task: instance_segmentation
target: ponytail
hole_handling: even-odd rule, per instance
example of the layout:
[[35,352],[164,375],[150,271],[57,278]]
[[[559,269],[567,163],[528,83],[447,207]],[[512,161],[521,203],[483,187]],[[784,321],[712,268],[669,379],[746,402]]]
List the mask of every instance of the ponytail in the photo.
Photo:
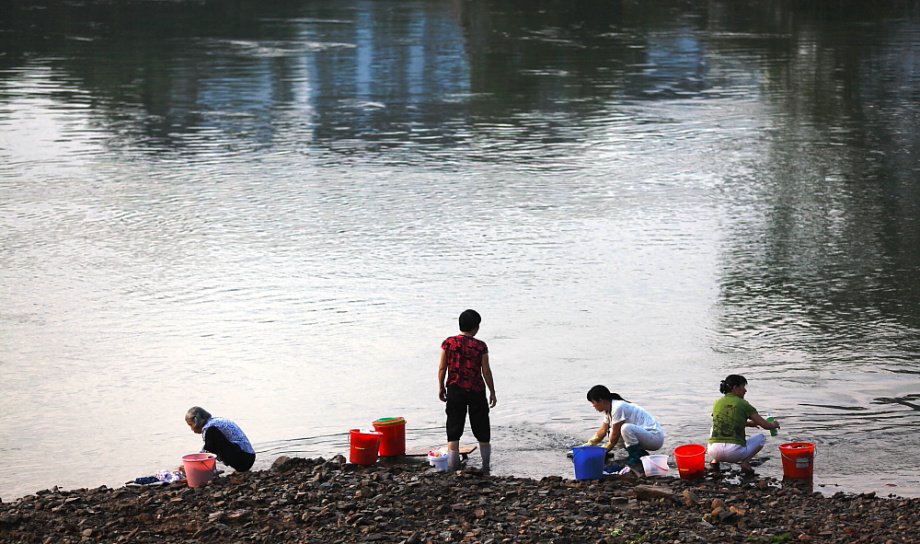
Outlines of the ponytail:
[[732,391],[734,387],[747,385],[747,380],[743,376],[739,375],[728,375],[725,379],[721,381],[719,389],[721,394],[726,394]]
[[610,392],[606,386],[600,385],[596,385],[591,388],[587,394],[587,401],[593,402],[604,399],[605,400],[616,400],[625,402],[629,402],[618,394]]

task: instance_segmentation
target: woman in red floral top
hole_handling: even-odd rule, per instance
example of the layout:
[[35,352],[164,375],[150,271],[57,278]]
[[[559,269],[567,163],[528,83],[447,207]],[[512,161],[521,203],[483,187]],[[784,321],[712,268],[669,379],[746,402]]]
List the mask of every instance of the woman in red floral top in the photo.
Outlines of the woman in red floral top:
[[[446,339],[442,342],[438,372],[439,398],[446,403],[448,452],[448,470],[456,470],[459,466],[459,441],[463,433],[468,411],[471,430],[479,443],[483,471],[489,471],[491,449],[489,411],[497,402],[486,343],[473,337],[478,333],[481,317],[475,310],[468,309],[461,313],[459,320],[460,334]],[[488,400],[485,393],[486,386],[489,390]]]

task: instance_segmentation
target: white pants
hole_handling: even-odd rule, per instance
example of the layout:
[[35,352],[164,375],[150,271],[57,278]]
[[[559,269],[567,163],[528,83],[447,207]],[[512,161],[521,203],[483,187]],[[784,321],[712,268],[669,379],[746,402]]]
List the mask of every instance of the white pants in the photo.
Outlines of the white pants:
[[638,444],[642,449],[649,451],[655,451],[662,447],[664,440],[664,435],[660,427],[651,430],[628,423],[624,423],[621,427],[621,436],[624,444],[628,447]]
[[737,444],[727,443],[711,443],[708,447],[708,453],[711,459],[715,461],[733,463],[742,461],[753,455],[757,451],[765,445],[765,436],[758,433],[746,438],[746,445],[742,446]]

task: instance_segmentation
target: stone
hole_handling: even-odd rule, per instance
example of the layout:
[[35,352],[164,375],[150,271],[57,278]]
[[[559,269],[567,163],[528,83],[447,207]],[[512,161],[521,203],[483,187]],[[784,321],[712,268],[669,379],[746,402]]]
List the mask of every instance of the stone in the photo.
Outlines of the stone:
[[684,498],[684,501],[687,506],[692,506],[699,503],[699,498],[697,494],[693,490],[689,489],[684,489],[681,493]]
[[283,470],[282,467],[290,461],[290,457],[283,455],[274,460],[271,466],[272,470]]
[[292,544],[381,542],[411,544],[483,543],[488,544],[605,543],[804,542],[894,544],[913,543],[920,524],[920,498],[836,494],[832,497],[783,487],[781,482],[760,477],[769,485],[731,484],[730,479],[707,476],[694,482],[664,476],[656,485],[620,479],[607,479],[588,483],[556,477],[533,479],[496,476],[481,477],[462,473],[429,473],[427,463],[353,466],[337,455],[329,460],[288,457],[267,470],[219,476],[211,485],[194,489],[181,484],[144,488],[46,490],[17,500],[0,502],[0,541],[27,544],[88,543],[169,544],[286,542]]
[[676,497],[674,493],[671,489],[665,487],[654,485],[637,485],[633,488],[633,492],[637,499],[642,500],[655,500],[657,499],[672,500]]

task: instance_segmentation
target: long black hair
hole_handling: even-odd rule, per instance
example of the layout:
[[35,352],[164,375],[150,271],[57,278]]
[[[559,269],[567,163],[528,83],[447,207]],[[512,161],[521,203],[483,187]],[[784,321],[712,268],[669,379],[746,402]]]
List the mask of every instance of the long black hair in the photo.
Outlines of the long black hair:
[[720,382],[720,393],[726,394],[732,391],[734,387],[747,385],[747,380],[743,376],[739,375],[730,375]]
[[587,392],[587,401],[594,402],[602,399],[609,400],[617,400],[625,402],[630,402],[618,395],[620,394],[610,392],[606,386],[600,385],[595,385]]

